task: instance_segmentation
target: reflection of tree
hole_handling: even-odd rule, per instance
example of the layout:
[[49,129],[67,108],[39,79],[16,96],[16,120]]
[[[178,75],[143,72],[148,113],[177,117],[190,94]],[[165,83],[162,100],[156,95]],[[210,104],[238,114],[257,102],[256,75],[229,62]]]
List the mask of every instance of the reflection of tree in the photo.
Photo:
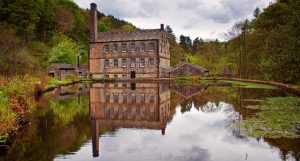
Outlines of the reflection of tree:
[[[177,94],[172,94],[171,104],[174,109],[177,105],[181,105],[181,112],[189,112],[193,103],[195,108],[204,112],[216,112],[222,110],[221,103],[225,102],[232,105],[231,107],[223,110],[227,114],[226,127],[236,139],[239,139],[244,141],[248,141],[248,137],[241,133],[241,129],[240,124],[244,119],[248,117],[252,117],[257,110],[248,108],[249,106],[258,104],[254,100],[262,100],[268,97],[276,96],[281,95],[286,95],[282,91],[278,90],[253,89],[249,88],[217,87],[209,87],[205,90],[201,91],[195,95],[187,99],[185,99]],[[282,160],[299,160],[300,144],[300,139],[287,139],[283,138],[277,139],[270,139],[264,138],[263,140],[272,146],[279,148],[280,154]],[[258,143],[262,138],[257,138]]]
[[[54,101],[50,101],[50,105],[49,107],[51,110],[53,114],[53,117],[55,124],[59,126],[68,124],[74,121],[74,119],[77,115],[82,114],[88,115],[87,105],[89,104],[88,99],[87,97],[81,98],[80,98],[74,97],[76,98],[72,98],[64,100]],[[79,99],[81,103],[79,105],[78,102]]]
[[[31,125],[26,128],[12,139],[12,144],[6,155],[7,156],[0,156],[0,160],[14,160],[18,161],[35,160],[53,160],[54,157],[59,154],[64,154],[77,151],[82,145],[90,136],[90,124],[88,115],[89,109],[89,100],[87,96],[77,97],[76,96],[65,100],[54,101],[56,100],[50,100],[49,106],[44,108],[37,112],[38,116],[33,120]],[[80,99],[80,104],[78,104],[78,99]]]

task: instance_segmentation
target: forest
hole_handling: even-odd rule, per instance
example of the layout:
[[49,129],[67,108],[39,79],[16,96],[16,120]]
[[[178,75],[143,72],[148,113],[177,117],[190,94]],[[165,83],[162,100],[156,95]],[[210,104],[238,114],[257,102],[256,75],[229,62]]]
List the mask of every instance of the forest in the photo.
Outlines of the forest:
[[[26,75],[24,74],[36,75],[41,72],[45,71],[46,67],[52,63],[62,63],[77,64],[77,57],[80,57],[81,64],[87,64],[87,56],[89,25],[89,10],[81,9],[75,2],[68,0],[0,0],[0,7],[0,75],[7,76]],[[105,15],[102,13],[98,12],[98,23],[99,31],[111,31],[132,30],[136,28],[135,26],[123,20],[118,19],[111,15]]]
[[[212,73],[230,73],[242,78],[269,80],[293,84],[300,84],[300,28],[299,24],[300,20],[300,2],[297,0],[277,0],[264,9],[257,8],[253,12],[253,19],[239,20],[224,36],[227,41],[211,40],[206,40],[199,38],[191,40],[189,36],[182,35],[177,38],[169,25],[165,29],[169,36],[169,41],[171,45],[171,65],[174,66],[180,62],[184,58],[190,62],[207,68]],[[45,71],[46,67],[52,63],[65,63],[76,64],[78,56],[83,64],[87,63],[87,51],[89,28],[89,10],[82,9],[76,4],[69,0],[0,0],[0,75],[5,76],[28,75],[37,75],[37,73]],[[123,20],[118,19],[111,15],[105,15],[99,12],[98,15],[98,27],[99,31],[114,31],[133,30],[139,28],[132,24]]]
[[180,35],[179,39],[179,43],[176,43],[174,34],[171,27],[167,26],[166,30],[169,34],[172,58],[171,63],[174,67],[184,57],[190,62],[204,67],[210,70],[210,73],[231,73],[241,78],[256,79],[275,81],[299,85],[300,81],[300,0],[279,0],[272,3],[265,9],[256,8],[253,12],[253,20],[246,19],[236,23],[224,36],[227,40],[222,42],[216,40],[205,40],[198,38],[191,40],[189,36]]

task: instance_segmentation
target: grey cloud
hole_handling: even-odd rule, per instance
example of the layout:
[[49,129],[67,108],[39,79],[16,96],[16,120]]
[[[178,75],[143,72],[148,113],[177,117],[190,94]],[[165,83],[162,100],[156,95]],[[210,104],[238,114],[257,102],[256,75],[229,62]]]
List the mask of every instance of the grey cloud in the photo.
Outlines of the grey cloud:
[[203,4],[198,0],[181,0],[183,1],[179,1],[177,5],[178,8],[187,9],[196,9],[201,5]]
[[181,154],[183,155],[178,154],[174,156],[174,154],[166,155],[163,156],[161,160],[168,161],[175,161],[173,160],[180,161],[209,161],[210,156],[207,149],[203,149],[196,146],[194,146],[189,149],[183,150]]
[[201,13],[205,18],[209,19],[218,23],[227,23],[233,20],[239,19],[240,18],[245,17],[255,9],[256,5],[259,0],[221,0],[219,5],[212,8],[203,8],[202,7],[201,12],[198,12],[199,16]]
[[89,4],[93,2],[98,4],[99,11],[112,15],[116,17],[130,21],[141,28],[151,28],[155,24],[165,23],[171,25],[175,33],[180,31],[177,36],[181,34],[189,34],[193,37],[197,37],[199,33],[205,37],[211,37],[210,33],[213,30],[217,32],[212,36],[224,37],[217,33],[223,32],[230,28],[234,22],[241,20],[243,18],[249,18],[257,5],[261,8],[266,7],[269,1],[274,1],[272,0],[72,0],[84,8],[89,8]]
[[104,13],[113,15],[117,17],[123,18],[142,17],[148,17],[146,18],[152,17],[159,16],[160,7],[159,6],[159,1],[157,0],[143,0],[145,1],[140,0],[130,1],[131,0],[126,1],[122,0],[116,0],[112,1],[102,0],[99,5],[101,10],[102,9]]

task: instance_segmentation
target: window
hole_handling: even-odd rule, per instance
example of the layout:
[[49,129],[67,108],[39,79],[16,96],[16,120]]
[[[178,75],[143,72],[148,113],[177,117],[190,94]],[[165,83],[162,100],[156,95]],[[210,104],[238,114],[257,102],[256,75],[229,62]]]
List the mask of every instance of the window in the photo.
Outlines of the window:
[[145,103],[145,94],[142,94],[140,95],[141,99],[141,103]]
[[135,94],[131,94],[131,103],[136,103],[136,95]]
[[104,51],[105,53],[109,53],[109,45],[107,44],[105,45],[104,46]]
[[105,77],[108,78],[109,78],[109,75],[106,74]]
[[150,97],[149,101],[151,102],[149,103],[154,103],[154,98],[155,98],[154,94],[151,94]]
[[122,98],[123,103],[127,103],[127,94],[123,93],[125,94],[122,94],[123,98],[123,100]]
[[149,44],[149,51],[154,51],[154,43],[152,42],[150,43]]
[[134,42],[130,44],[130,46],[131,52],[135,52],[136,50],[136,46]]
[[140,60],[140,67],[145,67],[145,60],[146,59],[142,58]]
[[122,86],[124,88],[128,87],[127,86],[127,83],[124,83],[123,81]]
[[126,52],[126,44],[122,44],[122,52]]
[[105,102],[109,102],[110,100],[110,94],[109,93],[105,93]]
[[118,77],[117,73],[116,75],[115,73],[114,78],[117,79]]
[[118,66],[118,59],[114,59],[114,67],[117,68]]
[[114,52],[118,52],[118,44],[113,44],[113,50]]
[[122,67],[127,67],[127,64],[126,59],[122,59]]
[[136,67],[136,62],[135,58],[132,58],[130,61],[130,67]]
[[104,68],[109,68],[109,60],[107,58],[104,62]]
[[122,78],[125,79],[127,78],[126,74],[122,74]]
[[114,103],[118,103],[119,98],[118,94],[114,94],[114,98],[113,96]]
[[145,43],[140,43],[140,52],[145,52]]
[[114,87],[118,87],[118,82],[115,82],[114,85]]
[[149,58],[148,61],[149,67],[154,67],[154,58]]

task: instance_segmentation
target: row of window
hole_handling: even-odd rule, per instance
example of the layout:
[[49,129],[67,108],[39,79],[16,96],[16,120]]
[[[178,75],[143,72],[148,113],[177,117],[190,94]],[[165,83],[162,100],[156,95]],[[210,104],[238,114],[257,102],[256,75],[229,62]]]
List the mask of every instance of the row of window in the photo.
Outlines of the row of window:
[[124,108],[123,106],[122,110],[120,110],[117,108],[113,108],[106,107],[104,110],[104,112],[105,118],[109,118],[114,119],[122,117],[120,118],[125,119],[129,119],[133,120],[137,118],[136,117],[138,114],[140,117],[139,119],[145,120],[143,119],[149,120],[149,119],[151,120],[155,118],[155,111],[154,107],[150,107],[150,109],[141,108],[139,111],[134,107],[133,107],[130,109]]
[[[133,103],[137,103],[136,98],[136,94],[132,93],[130,96],[130,102],[129,102],[127,98],[127,94],[125,93],[121,94],[122,96],[122,103]],[[118,93],[114,93],[113,96],[113,102],[115,103],[119,103],[119,95]],[[146,95],[144,94],[140,94],[140,103],[146,103]],[[154,94],[150,94],[149,97],[149,103],[154,103],[155,101],[155,96]],[[110,93],[105,93],[105,102],[109,102],[110,100]]]
[[[137,43],[134,42],[130,43],[130,51],[132,52],[136,52],[137,50],[136,44]],[[139,51],[141,52],[145,52],[146,48],[145,47],[145,43],[140,43],[139,46]],[[110,46],[109,44],[105,44],[103,48],[103,50],[105,53],[109,53],[110,51]],[[123,53],[127,51],[127,44],[125,43],[121,45],[121,52],[123,52]],[[148,51],[154,51],[154,42],[150,42],[149,44]],[[114,44],[112,45],[113,51],[114,52],[118,52],[119,50],[118,44]]]
[[[143,68],[147,65],[145,65],[146,59],[144,58],[140,58],[139,61],[139,67]],[[154,67],[155,63],[154,64],[155,59],[153,58],[148,58],[148,67]],[[121,66],[122,68],[126,68],[127,66],[127,59],[123,58],[122,60],[121,58]],[[130,62],[130,67],[132,67],[132,68],[136,67],[136,60],[135,58],[131,58],[129,64]],[[119,63],[118,59],[113,59],[113,66],[114,68],[118,68],[119,67]],[[109,68],[109,59],[105,59],[104,62],[104,68]]]

